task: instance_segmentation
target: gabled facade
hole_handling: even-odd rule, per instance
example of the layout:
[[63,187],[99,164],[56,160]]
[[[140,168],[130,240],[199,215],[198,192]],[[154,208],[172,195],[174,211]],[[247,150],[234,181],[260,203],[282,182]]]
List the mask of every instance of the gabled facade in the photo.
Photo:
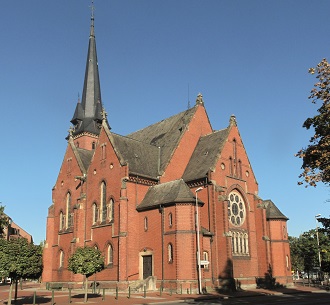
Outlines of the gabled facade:
[[[46,243],[44,251],[43,282],[82,282],[82,277],[67,271],[68,259],[77,247],[90,246],[96,247],[104,253],[106,269],[92,277],[106,286],[125,288],[129,286],[157,288],[161,285],[165,288],[177,288],[198,290],[202,287],[213,288],[231,285],[235,282],[240,285],[255,285],[255,279],[270,273],[281,284],[291,284],[290,253],[287,232],[287,219],[271,200],[262,200],[258,195],[258,184],[247,155],[234,116],[230,118],[228,126],[218,131],[213,130],[206,111],[202,95],[198,95],[194,107],[126,136],[122,136],[112,132],[102,105],[94,29],[94,19],[92,15],[87,62],[82,101],[78,101],[72,120],[73,127],[67,137],[68,145],[58,177],[53,190],[53,202],[48,211]],[[200,251],[200,262],[195,254]]]

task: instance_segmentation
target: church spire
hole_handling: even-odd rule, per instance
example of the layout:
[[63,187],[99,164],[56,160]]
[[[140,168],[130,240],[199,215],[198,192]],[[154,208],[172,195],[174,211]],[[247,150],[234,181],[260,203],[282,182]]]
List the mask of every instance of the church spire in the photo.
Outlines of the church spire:
[[71,122],[74,126],[73,137],[86,132],[96,135],[98,135],[100,131],[100,126],[102,122],[102,117],[101,112],[103,108],[102,104],[101,95],[99,75],[97,58],[95,34],[94,29],[94,5],[92,0],[91,13],[91,20],[89,41],[85,74],[81,103],[78,99],[78,101],[75,112]]

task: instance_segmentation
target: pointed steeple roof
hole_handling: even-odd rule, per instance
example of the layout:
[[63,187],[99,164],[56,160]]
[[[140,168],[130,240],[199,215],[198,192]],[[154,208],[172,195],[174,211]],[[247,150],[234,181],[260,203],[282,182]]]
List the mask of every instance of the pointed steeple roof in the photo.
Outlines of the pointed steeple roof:
[[94,12],[93,14],[94,7],[92,7],[91,23],[90,30],[89,42],[86,66],[83,90],[82,99],[78,102],[71,122],[75,127],[73,134],[73,136],[86,132],[91,133],[95,135],[99,135],[102,118],[101,112],[103,108],[101,99],[101,95],[99,75],[97,58],[95,34],[94,31]]

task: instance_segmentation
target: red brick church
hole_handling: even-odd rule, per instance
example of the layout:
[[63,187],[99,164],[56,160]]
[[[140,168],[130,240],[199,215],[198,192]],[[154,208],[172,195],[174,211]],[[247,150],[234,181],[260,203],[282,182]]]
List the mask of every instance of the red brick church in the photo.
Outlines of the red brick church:
[[272,276],[279,283],[286,285],[291,282],[291,267],[286,218],[271,200],[264,200],[258,196],[258,184],[242,141],[235,117],[231,116],[223,129],[214,131],[207,114],[202,95],[199,94],[193,107],[133,133],[123,136],[112,131],[102,102],[94,30],[94,19],[92,15],[85,77],[82,98],[78,102],[71,121],[72,126],[67,137],[68,144],[58,176],[52,191],[52,203],[48,211],[46,242],[44,252],[44,263],[43,282],[63,283],[83,281],[82,275],[75,275],[67,270],[68,260],[77,247],[90,246],[97,247],[104,255],[105,269],[92,278],[105,285],[117,285],[121,288],[147,286],[149,290],[161,287],[196,291],[237,284],[243,286],[256,285],[256,277]]

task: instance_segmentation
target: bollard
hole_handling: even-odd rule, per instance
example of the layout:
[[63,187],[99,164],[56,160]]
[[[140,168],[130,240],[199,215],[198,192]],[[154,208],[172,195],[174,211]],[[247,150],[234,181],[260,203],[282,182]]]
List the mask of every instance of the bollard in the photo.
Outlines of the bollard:
[[160,296],[162,296],[162,285],[160,285]]
[[118,286],[116,286],[116,291],[115,298],[117,301],[118,297]]
[[20,290],[23,290],[23,285],[22,287],[23,283],[23,279],[21,277],[20,282]]
[[69,294],[69,303],[71,303],[71,289],[73,288],[68,288]]
[[103,288],[103,290],[102,301],[106,300],[105,299],[105,288]]
[[37,304],[36,303],[36,291],[34,291],[33,298],[33,305]]
[[52,300],[51,304],[54,305],[55,304],[54,299],[54,289],[52,289]]
[[130,298],[131,290],[130,289],[130,285],[128,288],[128,294],[127,298]]
[[192,284],[190,282],[190,294],[192,294]]
[[146,285],[144,285],[144,296],[142,297],[146,298]]

